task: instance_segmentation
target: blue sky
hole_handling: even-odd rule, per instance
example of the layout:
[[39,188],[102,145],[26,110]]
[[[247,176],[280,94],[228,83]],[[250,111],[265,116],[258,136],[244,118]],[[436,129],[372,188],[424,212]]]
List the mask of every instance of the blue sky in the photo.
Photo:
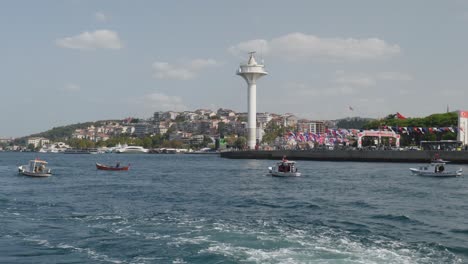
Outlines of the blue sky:
[[409,117],[421,117],[446,111],[447,104],[451,110],[468,108],[465,97],[468,81],[468,2],[463,0],[443,1],[163,1],[23,1],[3,1],[0,13],[1,96],[0,137],[16,137],[44,131],[53,127],[88,121],[132,117],[149,118],[154,111],[228,108],[241,112],[247,111],[247,89],[244,80],[234,74],[239,64],[246,61],[248,51],[257,50],[257,61],[264,60],[269,75],[257,83],[257,112],[289,113],[315,120],[343,118],[348,116],[381,117],[398,112]]

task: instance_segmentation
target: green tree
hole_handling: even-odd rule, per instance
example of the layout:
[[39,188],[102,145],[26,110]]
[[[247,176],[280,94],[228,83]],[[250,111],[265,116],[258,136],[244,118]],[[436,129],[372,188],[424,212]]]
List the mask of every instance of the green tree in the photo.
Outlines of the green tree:
[[224,136],[226,132],[226,126],[225,122],[219,122],[218,125],[218,135],[219,133],[220,137],[224,137]]
[[[458,125],[458,112],[448,112],[450,113],[433,114],[423,118],[416,118],[398,119],[394,117],[396,115],[388,115],[385,119],[373,120],[364,125],[363,129],[378,129],[384,126],[397,127],[407,127],[411,129],[422,127],[424,128],[441,127],[450,127]],[[409,131],[412,133],[402,133],[400,142],[402,146],[409,145],[419,145],[420,141],[425,140],[454,140],[456,139],[456,133],[449,131],[433,133],[414,133],[414,131]]]
[[180,115],[178,115],[177,117],[176,115],[175,122],[177,123],[186,121],[186,118],[184,116]]
[[269,122],[268,122],[265,128],[265,133],[262,138],[262,143],[272,143],[277,137],[281,137],[285,135],[286,134],[288,130],[292,130],[295,128],[291,127],[287,127],[281,126],[276,124],[276,122],[271,121]]
[[246,116],[238,116],[237,121],[240,122],[247,122],[248,121],[248,117]]
[[34,144],[28,144],[27,149],[31,151],[34,151],[35,149],[35,148]]
[[239,149],[243,149],[245,148],[247,144],[247,139],[245,138],[247,137],[241,136],[237,138],[234,143],[234,147]]
[[144,149],[145,148],[152,148],[153,146],[153,142],[151,137],[144,137],[142,141]]

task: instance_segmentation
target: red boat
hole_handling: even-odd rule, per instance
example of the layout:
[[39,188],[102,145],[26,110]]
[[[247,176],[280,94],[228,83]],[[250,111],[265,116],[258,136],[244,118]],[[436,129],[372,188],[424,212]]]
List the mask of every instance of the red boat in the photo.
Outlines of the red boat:
[[96,163],[96,168],[99,170],[119,171],[128,171],[130,166],[131,165],[124,166],[120,166],[119,163],[115,166],[110,166],[98,163]]

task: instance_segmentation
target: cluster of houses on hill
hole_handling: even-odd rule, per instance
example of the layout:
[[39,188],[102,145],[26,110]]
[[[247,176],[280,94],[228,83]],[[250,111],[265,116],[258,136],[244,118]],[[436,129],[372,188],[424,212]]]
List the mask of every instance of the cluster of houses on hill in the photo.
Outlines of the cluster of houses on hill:
[[[72,134],[72,138],[87,139],[94,141],[106,140],[112,136],[125,135],[131,135],[137,137],[142,137],[156,135],[162,135],[169,132],[169,140],[179,140],[185,142],[195,143],[203,141],[204,136],[208,136],[212,138],[217,138],[221,135],[232,135],[245,136],[247,131],[247,113],[237,113],[232,110],[220,108],[216,111],[201,109],[194,111],[174,112],[176,111],[155,112],[152,118],[136,121],[130,118],[126,119],[121,122],[109,122],[103,126],[97,127],[91,126],[85,129],[78,129]],[[267,123],[272,122],[279,126],[293,127],[295,130],[316,133],[322,133],[326,130],[327,123],[322,121],[312,121],[304,119],[299,119],[292,114],[257,113],[257,140],[261,141]]]
[[[151,118],[145,119],[138,119],[128,118],[121,121],[108,121],[99,126],[91,126],[81,129],[77,129],[72,133],[71,138],[92,140],[96,142],[101,141],[105,141],[112,137],[123,135],[138,137],[142,138],[147,136],[162,135],[168,133],[169,140],[177,140],[187,143],[194,144],[201,143],[207,136],[214,140],[220,137],[232,135],[241,136],[246,136],[247,130],[247,113],[238,113],[229,109],[220,108],[216,111],[205,109],[200,109],[193,111],[185,111],[181,112],[171,111],[162,112],[162,111],[155,112]],[[257,141],[261,142],[266,127],[268,123],[273,123],[278,126],[290,127],[297,131],[301,131],[315,133],[322,133],[331,125],[330,121],[313,121],[305,119],[300,119],[292,114],[257,113]],[[52,146],[60,151],[69,146],[62,142],[50,142],[47,138],[39,137],[33,137],[27,139],[27,145],[36,148],[39,146]]]

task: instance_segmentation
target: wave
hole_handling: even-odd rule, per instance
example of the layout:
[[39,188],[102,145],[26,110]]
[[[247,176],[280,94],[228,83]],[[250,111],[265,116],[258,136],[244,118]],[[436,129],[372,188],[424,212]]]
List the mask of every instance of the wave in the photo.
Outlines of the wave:
[[36,237],[25,237],[24,240],[28,242],[33,243],[41,247],[52,249],[58,249],[71,251],[81,253],[85,255],[88,258],[95,261],[103,261],[113,263],[124,263],[124,261],[118,259],[112,258],[104,254],[98,252],[94,249],[85,247],[74,246],[69,244],[63,243],[54,244],[45,239],[43,239]]
[[468,229],[451,229],[450,232],[461,234],[468,234]]
[[384,214],[377,214],[379,215],[374,215],[370,217],[373,219],[380,219],[394,221],[405,223],[411,223],[421,225],[425,225],[424,223],[417,220],[413,219],[406,215],[402,215]]
[[[295,224],[279,219],[245,221],[198,219],[183,215],[165,219],[158,218],[152,219],[158,227],[163,227],[170,222],[184,227],[184,232],[173,233],[169,236],[157,238],[165,241],[167,246],[181,248],[198,248],[197,256],[180,256],[184,260],[191,264],[192,257],[196,257],[198,263],[219,258],[221,262],[283,263],[309,263],[314,262],[321,263],[462,263],[462,260],[450,250],[442,246],[422,242],[418,243],[409,243],[394,239],[373,234],[369,232],[356,232],[337,227],[326,226],[319,224],[309,224],[305,225]],[[339,224],[354,226],[362,231],[367,229],[365,225],[344,221]]]
[[[365,225],[348,221],[335,221],[340,225],[333,227],[320,223],[306,222],[292,222],[288,219],[274,218],[259,219],[255,218],[224,219],[202,218],[175,212],[173,213],[156,213],[151,217],[136,217],[113,215],[76,215],[75,223],[86,227],[87,232],[96,235],[98,231],[106,240],[96,237],[86,240],[86,244],[67,241],[48,240],[43,236],[25,236],[24,240],[44,248],[65,250],[65,255],[74,254],[91,261],[117,263],[152,263],[162,259],[185,263],[230,262],[269,263],[422,263],[464,263],[455,253],[465,254],[466,248],[446,248],[440,245],[421,242],[413,243],[401,241],[397,238],[391,238],[374,234],[370,232],[358,232],[354,230],[368,230]],[[122,246],[130,241],[132,245],[124,255],[111,247],[97,247],[103,241]],[[158,248],[158,254],[153,250],[135,250],[148,245]]]
[[363,208],[376,209],[378,208],[364,201],[355,201],[353,202],[349,202],[348,204],[352,206],[354,206],[358,208]]

